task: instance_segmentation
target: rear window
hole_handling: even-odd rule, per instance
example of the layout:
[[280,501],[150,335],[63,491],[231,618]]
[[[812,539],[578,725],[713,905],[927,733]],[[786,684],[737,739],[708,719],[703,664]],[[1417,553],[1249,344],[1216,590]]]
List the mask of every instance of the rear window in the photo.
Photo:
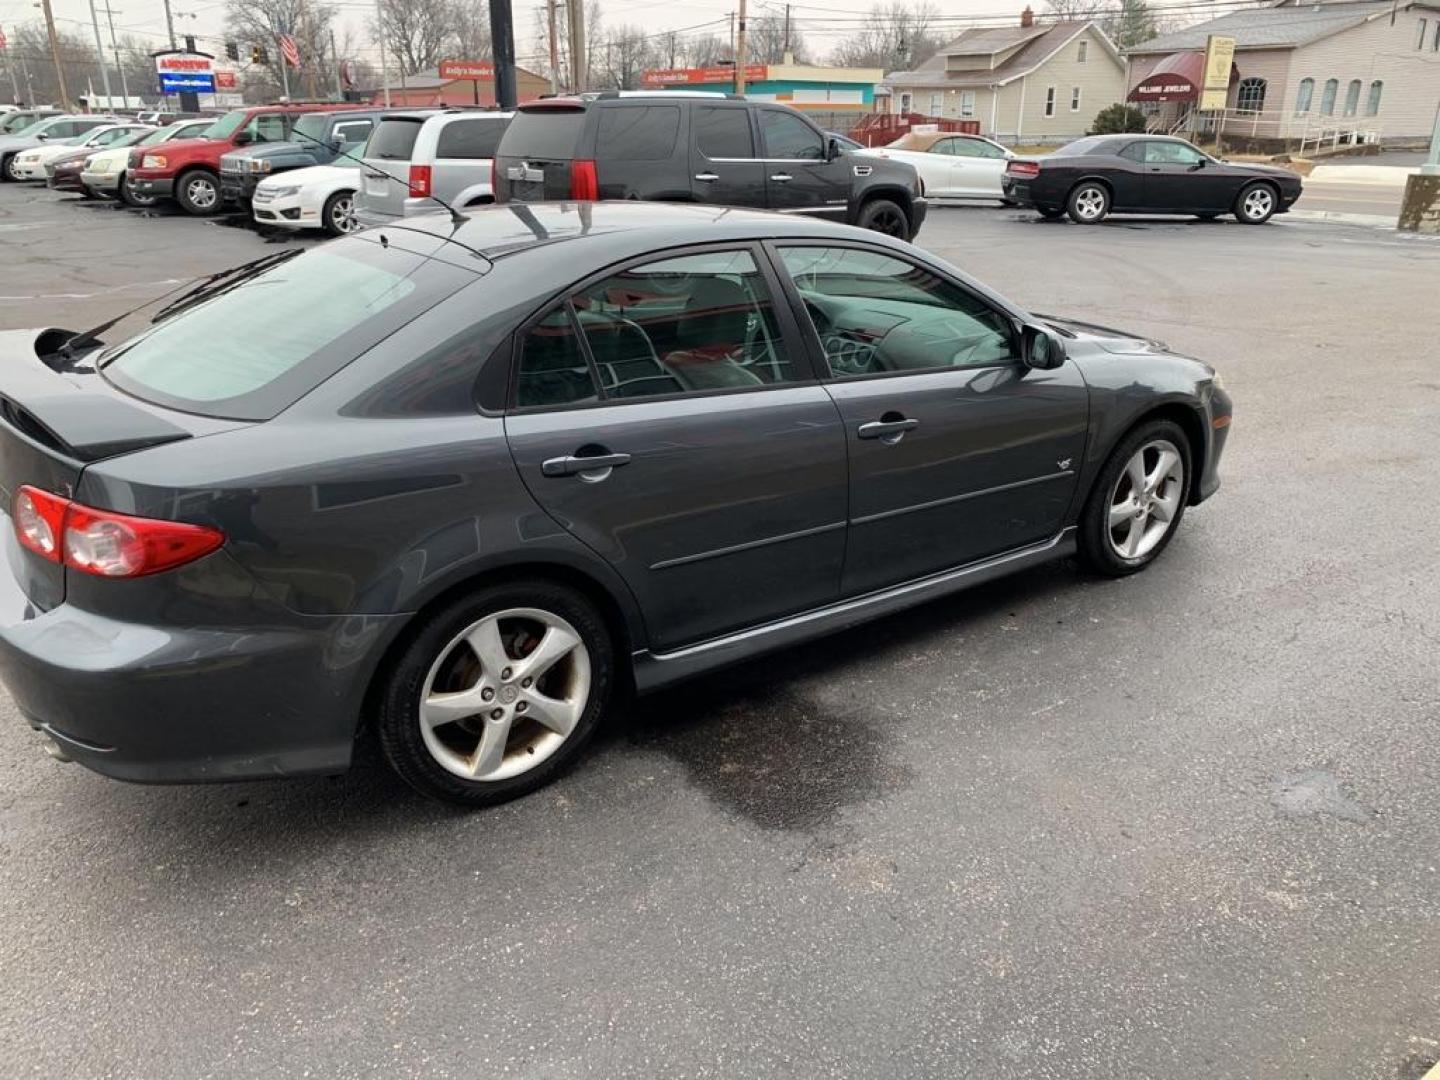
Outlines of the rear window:
[[364,156],[384,160],[409,160],[423,120],[422,118],[384,118],[370,137]]
[[270,419],[361,354],[475,278],[470,272],[399,248],[361,240],[312,249],[164,320],[101,358],[101,373],[121,390],[157,404],[210,416],[251,420]]
[[438,140],[436,155],[438,159],[489,159],[494,157],[499,142],[507,124],[497,119],[454,120],[443,127]]
[[1106,140],[1098,138],[1082,138],[1065,145],[1051,152],[1051,156],[1082,156],[1094,153],[1106,144]]
[[607,160],[668,160],[673,153],[679,129],[680,109],[673,105],[632,106],[601,107],[597,135],[597,156]]
[[574,159],[584,126],[586,114],[583,110],[543,109],[531,111],[522,110],[513,119],[500,143],[499,155],[532,159]]

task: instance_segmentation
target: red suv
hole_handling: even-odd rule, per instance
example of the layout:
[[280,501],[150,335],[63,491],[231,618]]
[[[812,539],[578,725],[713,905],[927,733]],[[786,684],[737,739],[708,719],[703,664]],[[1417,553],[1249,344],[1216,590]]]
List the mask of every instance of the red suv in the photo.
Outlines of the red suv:
[[131,186],[137,194],[174,200],[191,215],[205,216],[217,212],[223,204],[219,174],[222,155],[236,148],[266,142],[282,142],[289,139],[295,119],[305,113],[359,107],[321,103],[260,106],[232,111],[219,118],[201,137],[170,142],[133,150],[127,167]]

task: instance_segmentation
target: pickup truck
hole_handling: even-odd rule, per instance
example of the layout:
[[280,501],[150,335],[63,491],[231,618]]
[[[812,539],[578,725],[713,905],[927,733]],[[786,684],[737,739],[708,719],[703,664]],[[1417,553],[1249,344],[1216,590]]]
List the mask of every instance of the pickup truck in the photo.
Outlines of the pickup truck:
[[221,159],[220,179],[222,200],[228,203],[249,205],[260,181],[272,175],[292,170],[331,164],[344,154],[358,158],[383,110],[358,110],[308,114],[295,120],[289,141],[263,143],[228,152]]
[[229,151],[262,143],[284,143],[290,136],[297,118],[308,113],[346,111],[346,106],[328,103],[257,106],[231,111],[220,118],[198,138],[174,141],[159,146],[133,149],[127,171],[131,187],[142,198],[175,200],[187,213],[199,216],[212,215],[221,209],[224,201],[220,181],[221,158]]

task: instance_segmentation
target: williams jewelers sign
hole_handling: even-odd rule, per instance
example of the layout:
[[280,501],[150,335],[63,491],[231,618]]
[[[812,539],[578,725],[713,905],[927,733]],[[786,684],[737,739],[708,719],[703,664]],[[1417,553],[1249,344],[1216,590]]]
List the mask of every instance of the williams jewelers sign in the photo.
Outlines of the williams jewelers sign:
[[166,94],[191,93],[204,94],[215,93],[216,80],[212,57],[204,54],[175,52],[158,54],[154,56],[160,93]]

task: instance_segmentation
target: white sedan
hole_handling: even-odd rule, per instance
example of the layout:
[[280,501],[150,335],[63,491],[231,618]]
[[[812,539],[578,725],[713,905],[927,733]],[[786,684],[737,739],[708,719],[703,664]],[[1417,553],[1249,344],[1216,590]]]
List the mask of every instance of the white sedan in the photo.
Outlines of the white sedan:
[[49,162],[83,149],[102,150],[136,131],[149,130],[149,126],[137,123],[122,123],[95,128],[84,135],[52,142],[21,152],[16,158],[12,171],[18,180],[45,181],[47,177],[46,166]]
[[929,132],[909,134],[889,146],[861,151],[865,154],[895,159],[913,165],[921,176],[928,198],[990,199],[1004,201],[1000,181],[1008,161],[1016,155],[1002,145],[977,135]]
[[252,199],[252,213],[256,223],[288,229],[320,229],[332,236],[344,235],[357,229],[354,217],[354,196],[360,181],[359,162],[342,156],[333,164],[308,167],[279,173],[259,182]]

